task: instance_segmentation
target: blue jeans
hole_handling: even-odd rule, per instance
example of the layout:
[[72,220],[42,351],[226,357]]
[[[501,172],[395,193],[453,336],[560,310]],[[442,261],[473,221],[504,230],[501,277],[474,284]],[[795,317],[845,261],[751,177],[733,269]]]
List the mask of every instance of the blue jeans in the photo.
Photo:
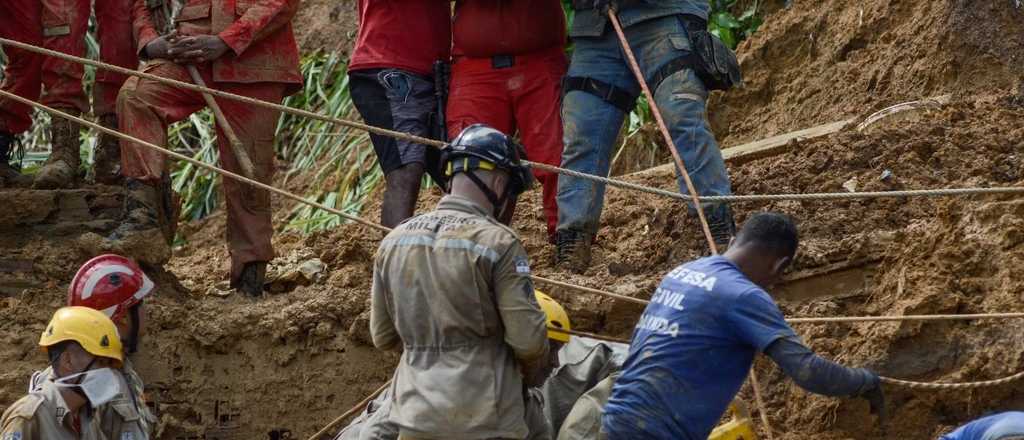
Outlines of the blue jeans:
[[[732,192],[727,169],[706,117],[707,89],[692,69],[684,69],[666,78],[653,94],[679,153],[699,195],[728,195]],[[612,151],[626,113],[598,97],[583,91],[571,91],[563,99],[562,109],[564,146],[562,167],[581,172],[603,176],[608,176]],[[626,60],[616,34],[609,30],[602,37],[574,38],[575,47],[568,76],[587,77],[608,83],[635,95],[640,95],[640,88]],[[661,66],[689,51],[691,47],[684,25],[679,16],[667,16],[642,22],[624,29],[646,79],[651,77]],[[572,229],[596,235],[604,200],[605,184],[562,174],[558,186],[559,231]],[[707,216],[720,218],[730,212],[727,204],[703,204]],[[680,176],[678,182],[681,193],[688,194],[684,181]]]

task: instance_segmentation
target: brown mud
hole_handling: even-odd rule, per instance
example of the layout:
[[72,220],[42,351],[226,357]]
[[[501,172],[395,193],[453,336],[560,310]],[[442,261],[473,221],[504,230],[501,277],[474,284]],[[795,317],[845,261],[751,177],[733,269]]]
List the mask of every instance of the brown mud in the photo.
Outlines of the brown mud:
[[[820,139],[793,142],[786,154],[745,163],[730,169],[737,194],[844,191],[844,185],[863,190],[1022,185],[1024,172],[1024,97],[1020,89],[1021,13],[1008,1],[800,1],[769,16],[763,29],[741,48],[748,88],[713,98],[714,125],[728,145],[849,117],[862,117],[889,104],[954,92],[954,103],[907,118],[889,118],[860,133],[851,128]],[[160,439],[269,438],[288,430],[293,438],[306,438],[384,382],[398,359],[395,354],[378,352],[369,344],[367,315],[372,257],[382,233],[352,224],[306,237],[280,232],[274,239],[280,257],[317,257],[328,270],[313,284],[293,286],[255,301],[228,292],[223,213],[181,228],[187,240],[164,268],[150,268],[159,290],[148,304],[148,332],[137,362],[162,421]],[[733,205],[739,222],[758,210],[778,210],[796,217],[804,240],[790,282],[775,291],[786,316],[820,316],[1021,311],[1024,274],[1024,202],[1008,197],[977,197],[750,203]],[[46,362],[34,344],[47,318],[62,302],[74,270],[97,251],[85,232],[101,235],[113,227],[120,196],[111,188],[89,188],[76,192],[0,191],[0,202],[8,207],[0,217],[0,355],[6,368],[0,375],[0,409],[24,392],[29,374]],[[967,321],[963,322],[800,325],[796,330],[820,354],[850,365],[868,366],[887,376],[913,380],[958,382],[999,378],[1024,369],[1021,321]],[[593,267],[584,275],[561,273],[551,266],[552,249],[546,242],[538,190],[525,195],[515,219],[538,274],[646,299],[667,270],[706,251],[696,223],[681,204],[653,196],[609,189]],[[971,391],[914,391],[887,386],[890,421],[888,432],[878,431],[864,401],[816,397],[799,389],[767,361],[758,362],[770,420],[779,439],[928,439],[992,410],[1019,408],[1024,400],[1017,384]],[[637,306],[556,288],[546,290],[566,304],[577,329],[627,337],[641,309]],[[670,173],[652,172],[628,176],[631,181],[674,189]],[[419,210],[430,209],[440,196],[434,188],[423,194]],[[274,198],[279,228],[292,203]],[[379,218],[379,193],[362,216]],[[310,1],[303,8],[334,7],[332,2]],[[299,29],[304,43],[318,33]],[[355,2],[345,2],[341,15],[353,12]],[[754,406],[749,387],[740,395]]]

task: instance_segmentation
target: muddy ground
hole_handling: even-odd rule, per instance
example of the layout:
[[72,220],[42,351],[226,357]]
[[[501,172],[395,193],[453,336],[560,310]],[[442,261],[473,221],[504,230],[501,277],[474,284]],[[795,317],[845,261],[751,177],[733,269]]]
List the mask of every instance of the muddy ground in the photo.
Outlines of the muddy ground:
[[[955,101],[943,108],[885,120],[862,132],[850,128],[825,138],[793,142],[788,153],[735,166],[730,169],[737,194],[844,191],[844,184],[861,190],[1020,185],[1024,176],[1024,90],[1019,89],[1022,12],[1010,1],[800,1],[767,17],[765,27],[740,49],[748,88],[713,98],[713,122],[727,145],[860,115],[898,102],[952,92]],[[306,286],[281,285],[259,302],[227,294],[223,213],[183,228],[188,240],[165,267],[151,269],[159,288],[149,306],[149,330],[137,362],[148,384],[148,394],[162,418],[160,439],[269,438],[288,429],[294,438],[306,438],[386,380],[398,356],[374,350],[366,337],[371,260],[381,233],[351,224],[307,237],[285,232],[274,237],[280,257],[303,261],[318,257],[328,268],[319,279]],[[1024,282],[1024,201],[1002,196],[927,199],[881,199],[860,201],[747,203],[734,205],[739,220],[767,208],[789,213],[798,219],[804,241],[791,282],[774,292],[788,316],[818,316],[1018,311]],[[102,235],[113,227],[120,196],[115,188],[98,187],[75,192],[0,191],[0,203],[10,208],[0,215],[0,356],[6,368],[0,375],[0,409],[23,393],[30,371],[42,368],[45,359],[33,344],[52,310],[61,304],[73,271],[97,250],[86,231]],[[802,325],[796,329],[817,352],[845,363],[870,367],[887,376],[924,381],[966,381],[999,378],[1024,369],[1024,350],[1019,321]],[[545,242],[537,192],[527,194],[516,220],[538,274],[646,298],[665,271],[704,252],[696,224],[679,204],[655,197],[610,189],[593,269],[582,275],[560,273],[550,265],[552,250]],[[886,433],[877,429],[863,401],[815,397],[794,386],[769,362],[758,363],[774,433],[786,439],[927,439],[989,411],[1022,407],[1024,396],[1015,384],[969,392],[913,391],[888,387],[891,425]],[[628,336],[640,308],[558,289],[547,290],[568,305],[576,328],[617,336]],[[630,176],[633,181],[672,189],[672,175],[657,171]],[[421,209],[430,209],[439,194],[430,189],[421,198]],[[379,196],[363,215],[379,217]],[[310,1],[305,8],[333,7],[331,2]],[[280,214],[292,203],[274,200]],[[749,388],[740,395],[752,403]]]

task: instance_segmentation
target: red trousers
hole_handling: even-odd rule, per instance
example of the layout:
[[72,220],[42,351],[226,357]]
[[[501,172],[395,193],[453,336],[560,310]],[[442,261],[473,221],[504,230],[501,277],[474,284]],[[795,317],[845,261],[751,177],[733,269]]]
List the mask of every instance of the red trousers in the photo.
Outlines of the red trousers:
[[[117,112],[121,129],[127,134],[160,146],[167,145],[167,127],[206,107],[202,94],[133,76],[125,84],[118,97]],[[224,177],[222,181],[225,193],[227,217],[227,239],[232,262],[231,275],[233,281],[238,278],[245,263],[257,261],[270,261],[273,257],[270,193]],[[274,138],[279,112],[225,99],[217,99],[218,104],[254,162],[258,181],[270,184],[274,171]],[[167,159],[163,154],[135,143],[121,141],[123,175],[155,185],[167,171]],[[211,64],[198,66],[205,83],[220,90],[271,102],[282,102],[286,86],[282,83],[214,83]],[[184,67],[165,60],[157,60],[147,64],[142,71],[185,82],[192,80]],[[217,137],[221,164],[226,170],[241,174],[238,163],[221,128],[217,126]]]
[[[0,19],[0,32],[6,37],[76,56],[85,56],[85,37],[92,5],[91,0],[4,0],[5,8],[9,5],[12,13],[5,12]],[[4,89],[28,98],[38,99],[41,87],[46,86],[40,102],[54,107],[86,113],[90,106],[82,87],[83,65],[37,54],[4,48],[12,62],[5,73]],[[97,32],[101,61],[131,69],[138,67],[137,53],[132,35],[131,6],[133,0],[96,0],[95,13],[98,25]],[[93,112],[96,117],[114,113],[118,90],[128,77],[98,68],[92,98]],[[0,101],[0,128],[16,133],[26,130],[31,126],[31,111],[27,106]]]
[[[515,57],[511,67],[494,68],[491,58],[479,58],[457,57],[453,66],[447,110],[447,126],[450,138],[454,138],[466,127],[475,123],[484,123],[510,135],[517,131],[526,151],[528,160],[556,166],[560,165],[563,146],[560,110],[561,79],[567,71],[568,63],[561,47]],[[549,237],[554,236],[558,218],[556,197],[558,174],[535,169],[534,174],[542,186],[543,204]]]

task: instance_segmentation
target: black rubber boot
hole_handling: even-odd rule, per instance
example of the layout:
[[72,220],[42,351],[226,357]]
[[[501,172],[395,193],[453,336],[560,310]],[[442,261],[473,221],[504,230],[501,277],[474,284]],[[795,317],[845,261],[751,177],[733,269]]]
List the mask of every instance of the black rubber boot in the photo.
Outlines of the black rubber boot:
[[728,205],[715,209],[709,209],[705,211],[707,216],[708,224],[713,240],[717,248],[719,254],[724,253],[728,247],[731,240],[736,235],[736,228],[733,214],[730,207]]
[[590,266],[592,256],[591,252],[592,238],[589,234],[577,230],[569,229],[567,230],[560,230],[556,232],[556,242],[555,265],[576,273],[584,273]]
[[381,223],[385,226],[392,228],[414,215],[424,170],[423,164],[413,163],[388,172],[385,177],[386,187],[381,209]]
[[249,262],[244,265],[238,280],[232,283],[232,287],[241,293],[245,294],[252,297],[259,297],[263,295],[266,276],[267,262]]
[[9,133],[0,131],[0,188],[8,188],[27,187],[31,185],[32,181],[31,177],[21,174],[20,171],[10,164],[15,149],[16,137]]
[[55,189],[72,187],[76,182],[80,165],[79,146],[79,126],[73,122],[62,118],[54,118],[50,126],[52,150],[50,156],[37,175],[33,185],[36,189]]
[[[101,132],[98,138],[94,155],[94,178],[95,182],[109,185],[119,185],[123,180],[121,169],[120,146],[119,139],[113,136]],[[100,117],[100,124],[107,128],[118,130],[118,121],[116,115],[111,114]]]

